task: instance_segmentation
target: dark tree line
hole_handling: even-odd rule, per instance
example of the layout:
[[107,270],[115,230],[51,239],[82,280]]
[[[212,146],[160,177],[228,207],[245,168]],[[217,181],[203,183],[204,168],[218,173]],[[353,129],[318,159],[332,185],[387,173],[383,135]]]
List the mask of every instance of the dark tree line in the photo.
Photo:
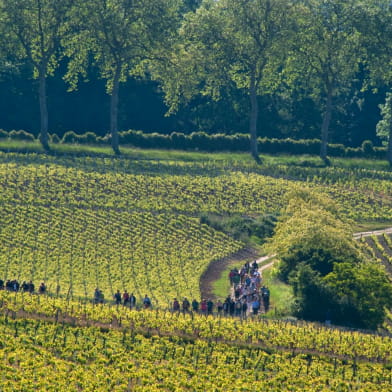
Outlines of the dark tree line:
[[304,138],[319,138],[323,141],[320,156],[327,162],[328,142],[344,143],[349,146],[359,146],[366,138],[377,144],[391,140],[391,109],[387,98],[392,78],[390,67],[392,55],[392,9],[389,1],[331,0],[219,0],[82,0],[0,0],[0,99],[1,109],[0,126],[5,129],[25,129],[38,135],[45,149],[49,151],[48,130],[60,134],[68,130],[93,131],[101,135],[110,133],[113,150],[119,154],[118,131],[131,128],[165,133],[180,131],[188,133],[195,131],[234,133],[251,133],[251,154],[258,160],[257,136]]

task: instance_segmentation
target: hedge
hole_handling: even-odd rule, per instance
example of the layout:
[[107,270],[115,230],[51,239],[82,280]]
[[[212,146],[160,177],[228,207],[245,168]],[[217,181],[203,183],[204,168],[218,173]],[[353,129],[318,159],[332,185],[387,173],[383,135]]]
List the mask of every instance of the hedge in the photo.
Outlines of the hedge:
[[[195,150],[210,152],[228,151],[233,152],[248,152],[250,141],[249,135],[243,134],[228,135],[224,134],[210,134],[203,132],[194,132],[188,135],[180,132],[172,132],[171,134],[145,133],[139,130],[128,130],[119,132],[119,145],[128,145],[141,148]],[[290,138],[283,139],[269,138],[258,138],[258,145],[260,153],[272,154],[283,153],[293,155],[300,155],[305,154],[318,155],[320,150],[320,139],[295,140]],[[349,157],[386,159],[386,147],[374,147],[371,141],[365,140],[359,148],[347,147],[341,144],[328,144],[328,155],[335,157]],[[103,145],[110,143],[110,134],[102,137],[92,132],[87,132],[83,134],[78,134],[73,131],[67,131],[61,139],[55,134],[51,134],[49,139],[52,143],[75,144],[98,144]],[[0,139],[8,138],[16,140],[32,141],[36,140],[33,135],[23,130],[6,132],[0,129]]]
[[13,130],[8,133],[8,137],[12,140],[32,141],[34,141],[36,140],[34,136],[34,135],[23,130],[17,130],[19,131]]

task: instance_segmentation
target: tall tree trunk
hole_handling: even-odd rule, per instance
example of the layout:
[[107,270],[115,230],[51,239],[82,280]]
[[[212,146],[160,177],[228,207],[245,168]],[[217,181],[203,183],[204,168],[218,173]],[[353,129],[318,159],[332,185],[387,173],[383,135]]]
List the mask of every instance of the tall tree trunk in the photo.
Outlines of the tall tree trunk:
[[387,158],[390,165],[391,167],[392,165],[392,124],[390,124],[389,133],[388,145],[387,150]]
[[320,157],[325,163],[329,163],[327,155],[328,140],[329,128],[331,118],[332,108],[332,86],[327,82],[327,97],[326,104],[321,131],[321,140]]
[[261,162],[258,152],[257,131],[258,106],[257,95],[257,91],[255,79],[255,71],[252,71],[250,82],[249,92],[250,100],[250,121],[249,125],[250,137],[250,144],[251,154],[257,163]]
[[40,140],[41,144],[45,151],[49,152],[50,150],[49,144],[48,127],[48,111],[47,106],[46,83],[46,76],[44,71],[40,69],[39,74],[39,93],[40,115]]
[[119,149],[118,123],[118,113],[119,91],[119,87],[121,70],[120,66],[117,66],[116,69],[113,81],[113,87],[111,97],[110,119],[110,123],[111,141],[113,151],[116,155],[120,155],[121,153]]

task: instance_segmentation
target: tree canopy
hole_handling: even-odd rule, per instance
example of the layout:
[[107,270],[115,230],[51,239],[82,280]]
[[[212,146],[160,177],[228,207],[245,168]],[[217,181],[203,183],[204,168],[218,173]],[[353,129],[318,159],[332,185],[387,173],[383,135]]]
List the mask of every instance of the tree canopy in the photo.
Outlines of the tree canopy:
[[25,57],[33,66],[34,77],[39,80],[39,93],[41,128],[40,140],[45,150],[49,150],[48,137],[48,115],[46,89],[46,78],[53,74],[64,54],[61,50],[61,43],[66,40],[69,34],[69,11],[73,6],[74,0],[1,0],[0,5],[0,20],[4,25],[0,30],[7,31],[5,43],[3,40],[3,46],[17,54],[21,58]]
[[276,252],[280,260],[279,267],[279,275],[285,281],[293,285],[296,300],[294,311],[297,316],[311,320],[323,321],[328,318],[335,323],[358,327],[376,329],[384,320],[387,307],[392,307],[392,286],[385,272],[377,263],[365,257],[358,244],[353,238],[349,223],[339,216],[339,211],[332,201],[310,191],[300,190],[287,195],[289,201],[275,229],[275,233],[269,245],[271,251]]
[[[376,134],[376,124],[382,118],[378,105],[385,102],[385,93],[390,87],[392,13],[389,1],[335,0],[245,0],[195,1],[167,0],[141,1],[129,0],[14,0],[0,0],[0,65],[1,101],[6,113],[14,105],[20,113],[3,116],[4,128],[25,124],[34,129],[36,117],[29,105],[20,105],[26,101],[33,105],[37,95],[29,91],[36,87],[30,80],[33,74],[38,80],[41,142],[48,148],[47,132],[49,114],[54,113],[51,130],[85,129],[85,122],[77,120],[90,117],[91,129],[103,134],[110,130],[113,148],[118,152],[117,129],[133,128],[167,132],[175,131],[238,132],[251,134],[250,152],[258,160],[257,138],[263,136],[304,138],[322,136],[321,156],[326,162],[330,140],[358,147],[366,138],[377,144],[382,143]],[[99,99],[100,111],[107,110],[110,127],[102,123],[102,115],[90,116],[89,101],[97,102],[97,92],[102,86],[99,78],[104,79],[111,102],[107,106],[104,96]],[[67,97],[63,76],[69,84],[74,91]],[[91,95],[87,97],[82,81],[88,81]],[[168,107],[169,119],[163,117],[164,108],[163,97]],[[139,104],[143,107],[144,119],[140,115]],[[73,99],[77,101],[73,106],[65,104]],[[121,105],[120,95],[127,103]]]

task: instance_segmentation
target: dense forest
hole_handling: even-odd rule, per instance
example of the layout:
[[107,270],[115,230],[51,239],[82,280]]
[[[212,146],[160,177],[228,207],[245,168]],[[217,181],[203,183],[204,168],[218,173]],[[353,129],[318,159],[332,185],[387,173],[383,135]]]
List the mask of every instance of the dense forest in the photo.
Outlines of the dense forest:
[[377,146],[387,141],[391,127],[391,107],[388,93],[392,76],[390,72],[392,55],[392,7],[389,1],[331,0],[218,0],[60,0],[0,0],[0,127],[6,130],[23,129],[39,136],[42,144],[48,148],[48,131],[61,135],[70,130],[80,132],[93,131],[99,135],[112,134],[112,147],[118,151],[118,130],[134,129],[162,133],[203,131],[209,133],[251,133],[251,154],[257,157],[258,152],[254,140],[258,137],[320,138],[322,142],[321,157],[327,158],[327,143],[340,143],[354,147],[369,139]]

